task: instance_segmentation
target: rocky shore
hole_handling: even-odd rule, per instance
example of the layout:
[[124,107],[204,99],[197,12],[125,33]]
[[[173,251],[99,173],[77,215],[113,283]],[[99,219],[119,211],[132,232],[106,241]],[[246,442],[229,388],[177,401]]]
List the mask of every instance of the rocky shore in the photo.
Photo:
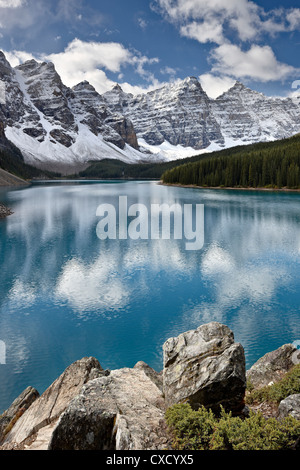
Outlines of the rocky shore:
[[[96,358],[84,358],[70,365],[41,396],[33,387],[28,387],[0,417],[0,450],[161,450],[170,449],[170,438],[165,420],[165,412],[169,406],[179,403],[188,403],[196,410],[202,405],[216,411],[221,405],[235,416],[247,416],[249,410],[245,403],[247,379],[257,389],[278,381],[300,361],[300,352],[295,346],[288,344],[265,355],[246,372],[244,350],[241,344],[235,342],[233,333],[227,326],[213,322],[168,340],[163,346],[163,371],[157,372],[143,362],[138,362],[134,367],[115,370],[104,370]],[[279,419],[290,414],[300,420],[300,395],[294,395],[286,399],[271,413]]]
[[0,203],[0,219],[4,218],[10,215],[12,215],[13,212],[8,208]]

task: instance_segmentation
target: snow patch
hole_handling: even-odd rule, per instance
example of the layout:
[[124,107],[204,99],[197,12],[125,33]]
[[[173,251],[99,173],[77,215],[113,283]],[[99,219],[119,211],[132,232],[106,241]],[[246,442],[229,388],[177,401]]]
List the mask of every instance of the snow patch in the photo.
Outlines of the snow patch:
[[55,143],[47,135],[44,142],[40,142],[26,134],[19,128],[6,127],[6,136],[11,141],[22,151],[26,163],[33,165],[40,162],[62,163],[67,164],[85,163],[89,161],[99,161],[105,159],[115,159],[120,160],[126,163],[133,163],[149,161],[153,161],[152,156],[146,155],[126,144],[123,150],[111,143],[105,142],[102,136],[96,136],[85,126],[81,124],[75,143],[69,149],[57,142]]
[[243,141],[238,139],[234,139],[229,137],[225,137],[225,141],[224,146],[213,142],[206,148],[201,150],[190,147],[184,147],[180,145],[175,146],[166,141],[160,145],[156,146],[148,144],[144,139],[140,138],[138,140],[140,146],[147,151],[150,152],[162,161],[168,161],[166,162],[174,161],[214,152],[238,146],[251,144],[251,141]]

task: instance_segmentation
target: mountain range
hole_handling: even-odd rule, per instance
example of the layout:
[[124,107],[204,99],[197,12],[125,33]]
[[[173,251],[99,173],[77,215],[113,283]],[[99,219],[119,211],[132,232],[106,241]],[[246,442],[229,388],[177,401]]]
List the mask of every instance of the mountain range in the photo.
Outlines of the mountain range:
[[194,76],[168,84],[156,90],[135,96],[124,92],[118,84],[112,90],[100,95],[91,84],[85,81],[71,88],[64,85],[53,63],[30,60],[16,67],[10,65],[4,54],[0,50],[0,121],[4,125],[6,137],[22,151],[25,162],[42,169],[48,169],[67,173],[87,166],[87,162],[105,159],[116,159],[128,163],[144,163],[169,161],[243,144],[272,141],[292,136],[300,132],[300,98],[278,98],[268,97],[250,89],[238,82],[229,90],[216,99],[210,99]]

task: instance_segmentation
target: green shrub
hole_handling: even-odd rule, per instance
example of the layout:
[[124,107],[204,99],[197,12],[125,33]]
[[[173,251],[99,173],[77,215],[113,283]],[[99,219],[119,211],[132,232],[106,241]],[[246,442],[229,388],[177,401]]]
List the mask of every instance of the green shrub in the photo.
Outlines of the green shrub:
[[257,390],[255,390],[251,384],[248,384],[247,389],[249,393],[246,396],[246,403],[249,404],[266,402],[279,404],[281,400],[284,399],[290,395],[300,393],[300,364],[294,367],[278,382],[270,386],[267,386]]
[[250,416],[244,419],[237,417],[232,417],[231,413],[226,413],[223,408],[218,418],[210,411],[203,407],[196,411],[192,410],[189,404],[179,404],[169,408],[166,413],[166,419],[168,427],[173,437],[172,447],[176,450],[287,450],[293,448],[297,440],[300,436],[300,422],[291,416],[279,421],[273,418],[269,419],[264,418],[262,414],[250,411]]

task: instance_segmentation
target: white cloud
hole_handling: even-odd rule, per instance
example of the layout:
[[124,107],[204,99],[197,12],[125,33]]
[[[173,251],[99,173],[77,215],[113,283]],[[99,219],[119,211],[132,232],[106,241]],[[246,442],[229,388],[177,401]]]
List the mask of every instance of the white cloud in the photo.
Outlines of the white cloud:
[[214,99],[230,89],[234,85],[235,81],[232,77],[224,76],[218,76],[208,73],[200,75],[199,79],[202,87],[209,97]]
[[[214,41],[218,44],[226,27],[238,33],[239,37],[242,41],[253,40],[259,35],[267,33],[273,34],[279,32],[288,32],[298,29],[300,25],[300,8],[284,9],[285,8],[271,10],[267,12],[253,1],[245,0],[213,0],[208,1],[206,0],[157,0],[160,10],[168,20],[179,26],[181,32],[185,32],[189,37],[193,37],[200,42]],[[218,25],[214,35],[213,33],[213,25]]]
[[55,54],[50,54],[48,57],[49,60],[53,61],[57,68],[68,69],[69,78],[78,71],[83,72],[97,68],[105,68],[110,71],[115,72],[119,72],[122,65],[130,63],[131,58],[131,54],[124,46],[118,43],[109,42],[105,43],[93,42],[85,42],[76,38],[68,45],[64,52]]
[[193,22],[183,26],[179,29],[182,36],[188,37],[192,39],[195,39],[201,43],[213,42],[221,45],[224,41],[223,32],[223,28],[221,24],[216,20],[210,21],[204,21],[200,22],[193,21]]
[[[271,80],[283,80],[299,71],[293,67],[278,61],[272,48],[268,45],[258,45],[256,41],[285,32],[291,32],[300,29],[300,8],[279,8],[267,11],[251,0],[212,0],[208,2],[204,0],[157,0],[156,4],[165,18],[177,27],[181,35],[196,40],[202,44],[211,43],[216,45],[210,56],[212,66],[211,71],[202,76],[202,80],[208,85],[208,79],[220,75],[219,85],[223,81],[223,77],[248,78],[265,82]],[[245,51],[240,42],[252,41],[252,46]],[[213,89],[217,84],[217,77],[210,87],[215,94]],[[237,33],[239,42],[238,46],[233,43]]]
[[26,61],[34,59],[37,60],[37,58],[28,52],[14,50],[10,52],[6,51],[3,51],[8,61],[12,67],[15,67],[25,62]]
[[0,8],[18,8],[24,4],[26,2],[23,0],[0,0]]
[[232,44],[223,44],[212,51],[212,57],[214,64],[211,71],[215,73],[220,73],[224,75],[242,78],[250,78],[255,80],[259,80],[263,82],[279,80],[283,80],[300,71],[291,66],[277,61],[275,54],[270,46],[263,46],[253,45],[246,51],[242,51],[239,46]]
[[286,18],[289,24],[289,27],[291,31],[298,30],[300,29],[300,9],[298,8],[294,8],[289,11]]
[[[86,42],[78,39],[74,39],[63,52],[46,56],[46,59],[53,62],[64,83],[71,87],[84,80],[89,81],[96,89],[99,93],[103,93],[111,88],[116,83],[107,77],[105,70],[115,73],[121,73],[121,69],[128,66],[132,66],[137,74],[151,85],[146,89],[156,88],[159,84],[154,75],[144,68],[147,66],[159,62],[158,58],[149,58],[138,53],[138,51],[131,51],[125,48],[122,44],[114,42]],[[146,90],[141,87],[133,87],[127,83],[121,84],[123,90],[135,94]]]
[[[223,28],[229,24],[233,29],[237,30],[242,39],[252,39],[255,35],[255,25],[260,24],[259,8],[255,3],[247,0],[227,0],[225,3],[224,0],[212,0],[208,2],[205,0],[176,0],[175,2],[171,0],[158,0],[160,7],[168,19],[173,22],[180,25],[187,31],[193,31],[195,39],[197,39],[201,42],[207,42],[206,34],[201,34],[201,27],[206,30],[210,31],[210,40],[215,37],[218,44],[223,33]],[[217,34],[213,36],[212,25],[218,25],[217,30]],[[195,33],[197,24],[199,25],[197,37]]]

